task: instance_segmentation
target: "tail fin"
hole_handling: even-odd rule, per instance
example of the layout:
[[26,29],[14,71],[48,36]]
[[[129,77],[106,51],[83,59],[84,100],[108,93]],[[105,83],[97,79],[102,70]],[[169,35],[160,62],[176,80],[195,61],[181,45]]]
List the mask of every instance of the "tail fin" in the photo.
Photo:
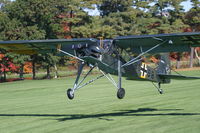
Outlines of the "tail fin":
[[[161,54],[160,60],[158,64],[157,73],[159,75],[170,75],[171,73],[170,64],[169,53],[165,53]],[[163,82],[166,83],[170,83],[170,79],[163,79]]]
[[157,74],[160,78],[163,84],[164,83],[170,83],[170,80],[173,79],[178,79],[182,80],[186,79],[184,80],[193,79],[200,79],[200,77],[182,76],[184,75],[171,75],[170,65],[169,54],[161,54],[160,61],[158,64],[157,73]]

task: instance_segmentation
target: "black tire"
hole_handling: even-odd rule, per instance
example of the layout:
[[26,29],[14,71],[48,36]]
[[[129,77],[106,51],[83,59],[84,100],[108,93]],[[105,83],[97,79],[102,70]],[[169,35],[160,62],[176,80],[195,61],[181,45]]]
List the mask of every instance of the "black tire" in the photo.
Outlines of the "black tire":
[[165,92],[161,89],[160,91],[159,89],[159,93],[162,94]]
[[124,88],[120,88],[119,90],[118,88],[117,95],[118,99],[123,99],[125,95],[125,89]]
[[67,95],[70,100],[72,100],[74,97],[74,93],[72,89],[71,88],[67,90]]

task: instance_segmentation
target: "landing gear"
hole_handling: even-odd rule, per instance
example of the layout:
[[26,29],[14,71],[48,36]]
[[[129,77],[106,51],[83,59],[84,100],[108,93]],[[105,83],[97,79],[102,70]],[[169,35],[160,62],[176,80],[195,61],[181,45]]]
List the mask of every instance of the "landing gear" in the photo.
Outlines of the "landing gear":
[[[121,84],[122,80],[121,77],[122,79],[121,65],[120,57],[118,57],[118,88],[117,95],[118,99],[123,99],[125,95],[125,89],[121,87],[122,85]],[[118,56],[119,56],[119,55],[118,54]]]
[[159,82],[157,87],[152,81],[152,83],[157,89],[160,94],[163,94],[164,92],[161,88],[161,83]]
[[73,88],[72,90],[71,88],[67,90],[67,95],[70,100],[72,100],[74,97],[74,93]]
[[115,81],[109,73],[106,73],[109,75],[107,75],[102,71],[100,69],[100,73],[101,71],[105,77],[117,88],[117,98],[119,99],[123,99],[125,95],[125,89],[121,87],[122,85],[122,72],[121,68],[122,70],[120,58],[118,56],[118,83],[115,82]]
[[[126,89],[122,88],[122,71],[123,71],[121,63],[120,57],[118,57],[118,85],[115,81],[110,75],[111,74],[107,73],[104,73],[104,72],[100,70],[102,73],[102,75],[101,75],[96,78],[91,80],[84,84],[82,84],[83,82],[86,78],[96,66],[97,65],[90,65],[91,68],[90,69],[87,73],[82,79],[83,80],[79,81],[80,77],[81,74],[84,66],[86,65],[85,62],[80,62],[80,64],[78,68],[78,71],[76,79],[73,87],[67,90],[67,96],[70,100],[74,99],[74,95],[75,91],[93,82],[98,79],[100,79],[100,78],[105,76],[106,77],[110,80],[117,89],[117,98],[119,99],[123,99],[125,95],[125,90]],[[109,75],[107,76],[106,74],[107,74]]]
[[120,88],[119,90],[118,88],[117,95],[117,96],[119,99],[123,99],[125,95],[125,89],[124,88]]
[[160,89],[159,92],[161,94],[163,94],[164,93],[162,89]]
[[162,89],[161,88],[161,83],[159,81],[158,86],[158,88],[157,88],[160,94],[163,94],[164,93]]
[[95,67],[96,66],[92,66],[91,64],[90,69],[82,79],[82,80],[79,81],[83,68],[85,64],[84,62],[80,62],[80,65],[79,66],[77,75],[73,88],[68,89],[67,92],[67,96],[71,101],[74,97],[74,95],[75,91],[95,81],[96,80],[100,79],[101,78],[105,76],[103,75],[101,75],[97,77],[96,78],[89,81],[83,84],[82,84],[83,82],[86,78],[92,71]]
[[74,87],[67,90],[67,95],[70,100],[72,100],[74,97],[74,93],[75,91],[78,87],[78,82],[81,74],[84,66],[86,64],[83,62],[79,62],[79,66],[77,75],[74,85]]

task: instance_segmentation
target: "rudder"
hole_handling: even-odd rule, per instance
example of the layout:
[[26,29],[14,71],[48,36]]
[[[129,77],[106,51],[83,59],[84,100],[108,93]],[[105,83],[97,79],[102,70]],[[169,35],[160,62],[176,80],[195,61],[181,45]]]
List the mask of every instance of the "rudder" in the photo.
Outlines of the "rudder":
[[[171,73],[170,64],[169,53],[162,53],[160,56],[160,60],[158,64],[157,71],[158,76],[159,74],[170,75]],[[170,83],[170,79],[162,79],[163,83]]]

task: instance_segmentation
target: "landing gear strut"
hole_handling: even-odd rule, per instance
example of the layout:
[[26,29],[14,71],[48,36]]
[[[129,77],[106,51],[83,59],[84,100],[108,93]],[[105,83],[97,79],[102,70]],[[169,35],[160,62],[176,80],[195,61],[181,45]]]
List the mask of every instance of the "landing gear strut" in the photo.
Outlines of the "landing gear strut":
[[158,90],[160,94],[163,94],[164,93],[162,89],[161,88],[161,83],[158,83]]
[[82,73],[83,68],[85,65],[85,63],[84,62],[80,62],[80,64],[78,68],[78,72],[77,75],[73,88],[69,88],[66,93],[67,93],[67,97],[71,100],[75,97],[74,96],[75,91],[95,81],[96,80],[100,79],[101,78],[105,76],[103,75],[101,75],[97,77],[96,78],[89,81],[83,84],[82,84],[83,82],[86,78],[92,71],[95,67],[95,66],[90,65],[90,69],[87,73],[82,79],[82,80],[79,81],[81,73]]
[[157,89],[160,94],[163,94],[164,92],[161,88],[161,83],[159,82],[157,87],[152,81],[152,83]]
[[79,66],[77,75],[73,88],[68,89],[67,91],[67,95],[70,100],[72,100],[74,97],[74,93],[77,88],[79,87],[77,86],[81,83],[78,84],[79,79],[82,72],[83,68],[85,64],[84,62],[78,62],[81,64]]
[[108,76],[102,71],[100,70],[103,74],[97,77],[82,85],[82,83],[95,67],[95,66],[90,65],[91,69],[88,72],[83,78],[81,81],[79,81],[80,77],[81,74],[84,66],[85,66],[85,62],[80,62],[80,64],[78,68],[78,72],[77,75],[73,88],[68,89],[67,92],[67,96],[71,101],[74,97],[74,95],[75,91],[95,81],[96,80],[101,78],[102,77],[106,76],[113,84],[117,89],[117,98],[122,99],[124,98],[125,94],[125,89],[121,87],[122,85],[121,86],[122,70],[121,72],[122,67],[121,62],[119,57],[118,60],[118,85],[114,80],[110,75],[110,74],[106,73],[108,74]]
[[121,82],[122,75],[121,68],[121,62],[118,56],[118,87],[117,96],[119,99],[123,99],[125,95],[125,89],[121,87],[122,85],[121,84],[122,80]]

